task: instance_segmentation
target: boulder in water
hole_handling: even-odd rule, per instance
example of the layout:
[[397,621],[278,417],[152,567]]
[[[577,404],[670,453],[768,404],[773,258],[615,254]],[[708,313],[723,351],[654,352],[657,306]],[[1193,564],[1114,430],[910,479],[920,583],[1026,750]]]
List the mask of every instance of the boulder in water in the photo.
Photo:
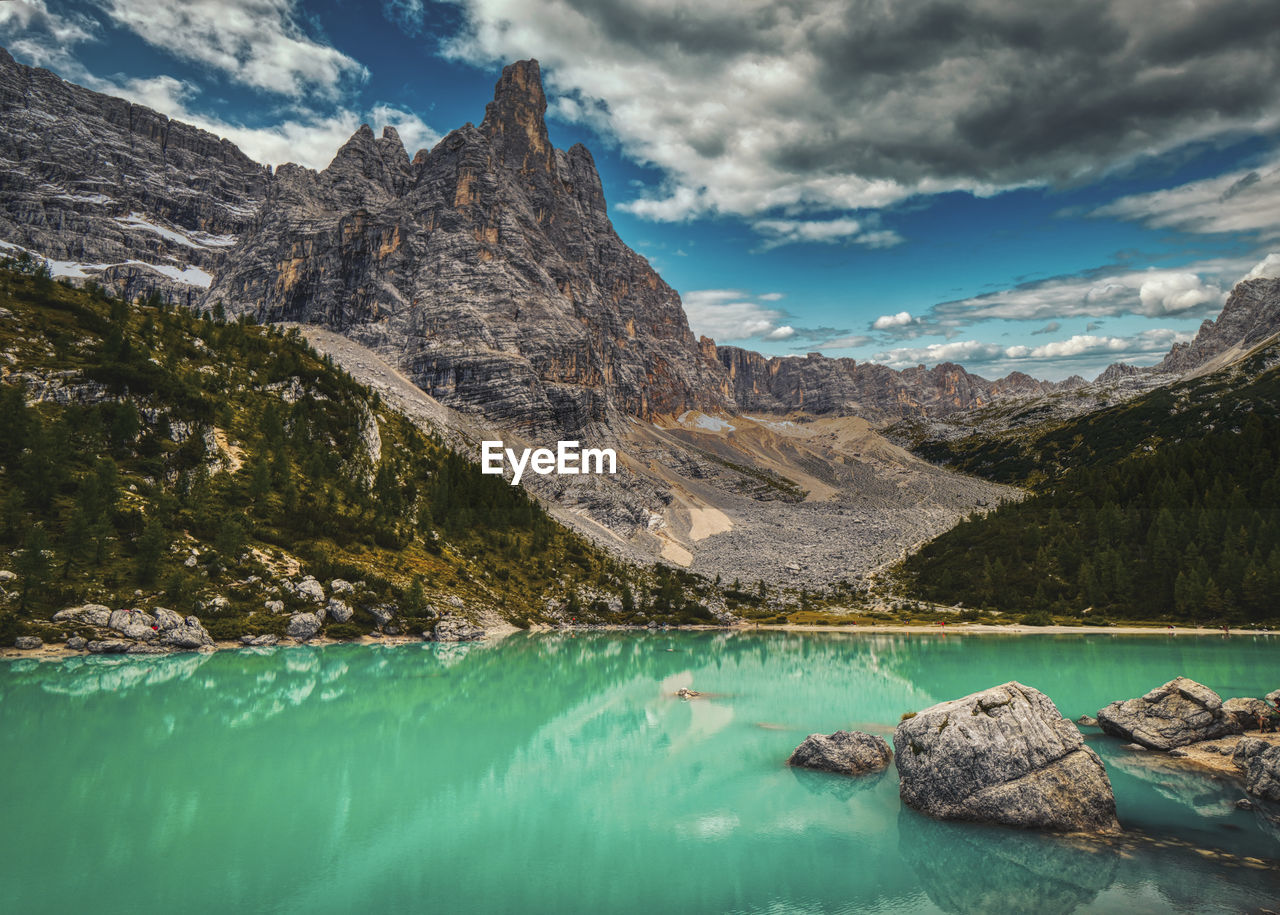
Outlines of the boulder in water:
[[935,706],[899,723],[894,735],[895,762],[900,776],[900,794],[905,804],[932,817],[1068,832],[1113,832],[1119,829],[1112,786],[1098,755],[1084,745],[1082,734],[1043,693],[1015,681]]
[[1223,711],[1234,719],[1243,730],[1260,730],[1266,732],[1274,731],[1280,721],[1280,711],[1262,699],[1254,698],[1232,698],[1223,701]]
[[1249,761],[1245,779],[1245,788],[1248,793],[1271,802],[1280,802],[1280,746],[1274,746],[1253,756]]
[[787,761],[788,765],[848,775],[859,775],[885,770],[892,759],[892,751],[885,739],[866,733],[839,730],[829,735],[811,734],[798,746]]
[[1131,741],[1149,749],[1164,750],[1240,733],[1241,729],[1235,719],[1224,711],[1221,698],[1210,689],[1188,678],[1178,677],[1138,698],[1114,702],[1099,711],[1097,715],[1099,725],[1105,733]]

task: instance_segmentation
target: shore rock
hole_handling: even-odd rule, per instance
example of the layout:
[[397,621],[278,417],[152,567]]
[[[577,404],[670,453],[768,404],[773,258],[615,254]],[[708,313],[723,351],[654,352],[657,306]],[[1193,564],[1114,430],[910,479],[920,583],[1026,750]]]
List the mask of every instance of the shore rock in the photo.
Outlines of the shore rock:
[[1042,692],[1012,681],[963,698],[934,705],[899,724],[894,735],[895,760],[900,777],[900,794],[905,804],[933,817],[1069,832],[1113,832],[1119,829],[1112,786],[1099,757],[1084,745],[1081,733]]
[[56,612],[52,618],[54,622],[71,622],[105,628],[109,626],[112,613],[108,607],[98,604],[87,604],[66,609]]
[[315,578],[311,577],[307,577],[296,586],[296,593],[300,598],[311,601],[318,604],[323,604],[326,598],[323,588]]
[[330,599],[327,606],[327,614],[334,622],[343,623],[350,621],[353,615],[353,610],[351,606],[345,602],[335,597]]
[[70,650],[82,651],[86,649],[87,643],[85,639],[78,635],[73,635],[66,640],[66,647]]
[[1081,715],[1076,720],[1076,725],[1083,727],[1097,727],[1098,723],[1097,719],[1087,715]]
[[287,628],[287,636],[299,641],[307,641],[314,637],[319,631],[321,624],[319,617],[312,613],[296,613],[291,616]]
[[787,761],[788,765],[848,775],[858,775],[885,770],[892,759],[892,750],[884,739],[866,733],[839,730],[830,735],[810,734],[795,750]]
[[39,637],[31,636],[20,636],[15,639],[14,647],[21,650],[33,650],[42,647],[44,643]]
[[1245,788],[1248,793],[1271,802],[1280,802],[1280,746],[1274,746],[1253,756],[1246,771]]
[[158,606],[154,611],[156,622],[162,632],[180,627],[184,625],[184,620],[179,614],[172,610]]
[[1233,762],[1236,767],[1246,771],[1252,759],[1268,749],[1271,745],[1263,740],[1251,737],[1243,737],[1236,743],[1233,754]]
[[1105,733],[1128,740],[1150,749],[1163,750],[1240,733],[1241,729],[1236,720],[1224,711],[1222,700],[1215,692],[1188,678],[1178,677],[1138,698],[1114,702],[1099,711],[1097,715],[1099,725]]
[[438,621],[430,634],[424,633],[424,638],[429,641],[442,642],[461,642],[482,640],[485,636],[484,630],[475,627],[465,620],[460,618],[450,617]]
[[374,618],[378,627],[382,627],[390,623],[394,616],[394,612],[389,606],[380,604],[369,607],[369,612]]
[[87,650],[91,653],[96,654],[120,654],[127,653],[134,643],[129,641],[115,639],[110,640],[101,640],[89,641],[86,646]]
[[1280,721],[1280,712],[1263,700],[1255,698],[1234,698],[1223,701],[1223,712],[1235,720],[1242,730],[1260,730],[1266,732],[1274,731]]
[[111,613],[108,625],[112,629],[131,639],[138,641],[147,641],[155,639],[159,636],[156,618],[149,614],[142,611],[132,610],[117,610]]
[[1274,708],[1280,708],[1280,689],[1276,689],[1266,694],[1263,698],[1267,702]]
[[240,642],[247,646],[259,647],[276,645],[279,640],[278,636],[271,634],[266,634],[257,636],[247,635],[240,637]]
[[161,640],[164,644],[177,648],[194,650],[215,644],[196,616],[187,616],[180,626],[165,630],[161,635]]

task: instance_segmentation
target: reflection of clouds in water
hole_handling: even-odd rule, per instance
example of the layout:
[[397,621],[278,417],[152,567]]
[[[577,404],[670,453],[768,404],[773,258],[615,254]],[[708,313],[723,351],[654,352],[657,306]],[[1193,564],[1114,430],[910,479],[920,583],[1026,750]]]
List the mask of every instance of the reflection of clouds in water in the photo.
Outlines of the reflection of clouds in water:
[[701,815],[687,822],[677,822],[674,826],[675,833],[683,837],[703,840],[727,838],[740,824],[739,817],[731,812]]

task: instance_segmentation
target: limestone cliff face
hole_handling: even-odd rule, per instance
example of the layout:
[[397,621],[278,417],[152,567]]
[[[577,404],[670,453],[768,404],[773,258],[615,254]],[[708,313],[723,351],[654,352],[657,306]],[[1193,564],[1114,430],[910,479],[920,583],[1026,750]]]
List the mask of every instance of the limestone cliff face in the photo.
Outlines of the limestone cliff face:
[[454,408],[482,413],[503,425],[536,433],[572,433],[634,415],[678,414],[686,409],[719,410],[732,406],[725,371],[694,341],[678,295],[613,230],[592,156],[581,144],[563,152],[550,145],[543,116],[546,106],[537,61],[510,64],[504,71],[480,126],[466,125],[410,160],[393,129],[377,138],[364,126],[319,174],[293,165],[279,168],[259,220],[244,234],[208,295],[265,320],[326,324],[393,357],[421,388]]
[[23,66],[0,48],[0,240],[62,262],[54,271],[77,278],[94,277],[132,295],[159,287],[184,304],[197,300],[266,195],[270,170],[252,161],[230,142],[149,109],[67,83],[45,70]]
[[938,417],[983,406],[999,400],[1024,397],[1070,389],[1085,382],[1077,377],[1059,383],[1039,381],[1019,372],[991,382],[951,363],[942,363],[929,370],[920,366],[897,371],[886,366],[844,358],[830,359],[814,353],[804,357],[768,357],[732,346],[717,347],[718,357],[730,376],[734,396],[742,410],[850,414],[885,420],[913,417]]
[[1280,280],[1272,277],[1241,281],[1235,286],[1217,319],[1204,321],[1195,338],[1189,343],[1175,344],[1163,361],[1156,366],[1155,371],[1181,374],[1195,370],[1226,351],[1236,348],[1251,348],[1280,332]]

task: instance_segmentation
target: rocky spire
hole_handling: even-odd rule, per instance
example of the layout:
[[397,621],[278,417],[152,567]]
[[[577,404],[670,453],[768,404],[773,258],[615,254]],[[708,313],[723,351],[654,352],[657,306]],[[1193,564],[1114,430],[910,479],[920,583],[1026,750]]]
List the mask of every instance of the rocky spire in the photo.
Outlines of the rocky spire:
[[495,89],[494,101],[488,104],[480,129],[489,139],[505,166],[522,172],[551,171],[554,152],[549,140],[545,120],[546,101],[538,61],[531,59],[516,62],[505,67]]

